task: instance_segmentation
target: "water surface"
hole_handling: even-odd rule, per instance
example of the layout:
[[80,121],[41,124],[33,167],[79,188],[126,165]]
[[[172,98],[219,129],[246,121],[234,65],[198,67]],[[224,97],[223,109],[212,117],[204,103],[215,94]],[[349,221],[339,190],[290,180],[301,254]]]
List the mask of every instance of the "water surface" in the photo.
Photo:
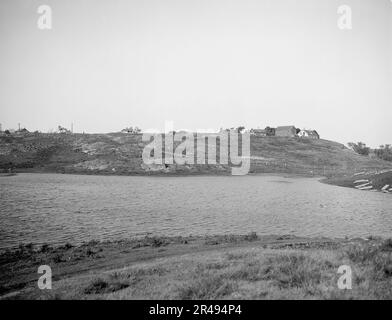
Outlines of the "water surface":
[[362,191],[323,184],[312,178],[287,178],[275,176],[234,176],[149,177],[68,175],[54,174],[20,174],[15,177],[0,177],[0,248],[16,246],[23,242],[62,244],[66,242],[77,243],[93,239],[109,240],[148,235],[172,235],[243,234],[254,231],[260,234],[292,234],[300,236],[322,236],[333,237],[378,235],[392,236],[392,196],[388,194]]

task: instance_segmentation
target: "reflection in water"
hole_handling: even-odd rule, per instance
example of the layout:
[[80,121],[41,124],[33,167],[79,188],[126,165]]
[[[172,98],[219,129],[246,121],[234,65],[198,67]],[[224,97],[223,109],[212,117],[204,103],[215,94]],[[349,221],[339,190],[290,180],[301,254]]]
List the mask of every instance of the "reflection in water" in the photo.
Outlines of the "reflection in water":
[[375,235],[392,236],[392,195],[362,191],[322,184],[315,179],[305,178],[288,178],[269,176],[237,176],[219,177],[215,176],[185,177],[139,177],[38,174],[21,174],[13,177],[0,178],[0,248],[15,246],[22,242],[61,244],[65,242],[78,243],[92,239],[105,240],[147,235],[169,235],[242,234],[254,231],[260,234],[294,234],[300,236],[323,236],[334,237]]

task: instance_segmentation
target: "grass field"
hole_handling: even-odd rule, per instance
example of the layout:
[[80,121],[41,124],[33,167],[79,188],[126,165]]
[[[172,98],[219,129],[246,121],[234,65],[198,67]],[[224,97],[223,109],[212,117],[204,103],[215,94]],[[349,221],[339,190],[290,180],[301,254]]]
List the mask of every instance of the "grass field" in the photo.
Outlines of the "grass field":
[[[151,238],[113,243],[100,243],[92,242],[79,247],[65,246],[58,248],[42,247],[44,248],[22,247],[17,251],[2,254],[0,259],[2,298],[7,299],[392,299],[392,241],[377,238],[344,240],[312,239],[289,237],[259,237],[254,234],[245,236],[234,236],[199,238]],[[41,290],[37,288],[37,267],[41,264],[51,265],[54,279],[51,290]],[[349,265],[352,270],[352,290],[340,290],[336,284],[340,276],[337,272],[340,265]]]

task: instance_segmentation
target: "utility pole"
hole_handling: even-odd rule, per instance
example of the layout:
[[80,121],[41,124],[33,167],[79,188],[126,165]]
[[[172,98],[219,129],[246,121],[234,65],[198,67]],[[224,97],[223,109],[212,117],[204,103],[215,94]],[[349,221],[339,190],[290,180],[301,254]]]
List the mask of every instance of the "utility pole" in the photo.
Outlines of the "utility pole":
[[2,124],[0,122],[0,132],[2,132]]
[[20,131],[20,123],[18,123],[18,131]]
[[73,133],[73,123],[71,123],[71,133]]

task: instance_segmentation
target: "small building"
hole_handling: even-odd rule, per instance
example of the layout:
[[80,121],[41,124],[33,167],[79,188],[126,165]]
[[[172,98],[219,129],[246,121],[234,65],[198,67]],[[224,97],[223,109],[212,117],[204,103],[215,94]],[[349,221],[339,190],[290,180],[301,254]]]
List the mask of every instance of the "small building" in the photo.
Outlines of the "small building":
[[320,137],[316,130],[308,130],[302,129],[304,130],[300,130],[300,132],[298,134],[299,137],[303,138],[320,139]]
[[136,126],[134,127],[132,127],[126,128],[122,130],[121,129],[121,133],[137,134],[140,134],[141,133],[141,129]]
[[295,126],[280,126],[275,129],[275,134],[276,136],[285,137],[296,137],[296,130]]
[[266,136],[275,136],[275,133],[276,129],[268,126],[265,128]]
[[28,135],[29,133],[29,131],[25,128],[21,128],[23,129],[20,129],[14,132],[15,135],[20,136]]

